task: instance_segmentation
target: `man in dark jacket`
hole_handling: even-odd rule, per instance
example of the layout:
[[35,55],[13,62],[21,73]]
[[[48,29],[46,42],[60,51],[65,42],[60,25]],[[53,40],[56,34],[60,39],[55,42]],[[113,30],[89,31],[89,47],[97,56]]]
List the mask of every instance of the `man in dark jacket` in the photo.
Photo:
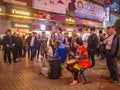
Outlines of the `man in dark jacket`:
[[6,32],[7,36],[6,35],[4,40],[5,40],[6,51],[8,55],[8,60],[10,64],[11,62],[11,52],[12,52],[14,63],[16,63],[15,50],[16,41],[14,36],[12,36],[11,31],[9,28]]
[[95,58],[94,57],[97,52],[97,48],[98,40],[97,35],[95,33],[95,28],[93,27],[91,28],[90,29],[90,35],[88,39],[88,46],[87,46],[89,57],[91,61],[92,64],[91,67],[95,66]]
[[114,25],[113,27],[109,27],[107,28],[107,32],[109,36],[108,38],[104,40],[104,44],[106,44],[106,59],[107,65],[110,75],[110,79],[112,79],[112,81],[110,82],[114,83],[118,83],[120,80],[119,81],[119,76],[117,63],[116,59],[117,60],[116,58],[118,50],[117,50],[120,46],[118,44],[118,35],[116,33]]
[[27,41],[28,43],[29,48],[28,51],[28,55],[30,56],[28,56],[32,61],[35,55],[35,47],[37,43],[37,38],[36,37],[37,33],[33,32],[32,35],[33,36],[28,37]]
[[14,32],[14,36],[16,40],[15,52],[17,53],[15,53],[16,59],[21,59],[22,57],[22,40],[20,36],[19,38],[19,34],[15,33]]

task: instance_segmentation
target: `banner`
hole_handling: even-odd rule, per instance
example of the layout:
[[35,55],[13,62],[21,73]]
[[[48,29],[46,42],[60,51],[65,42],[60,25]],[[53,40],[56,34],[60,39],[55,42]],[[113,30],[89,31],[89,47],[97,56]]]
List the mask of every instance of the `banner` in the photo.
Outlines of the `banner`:
[[110,5],[111,9],[111,12],[114,13],[120,14],[120,1],[118,0],[111,0],[111,7]]
[[99,21],[103,21],[104,15],[103,7],[99,5],[88,2],[81,0],[68,0],[67,5],[67,10],[68,14],[72,15],[70,14],[77,16],[81,18],[85,18]]
[[33,8],[41,10],[53,12],[58,13],[66,14],[66,0],[33,0]]

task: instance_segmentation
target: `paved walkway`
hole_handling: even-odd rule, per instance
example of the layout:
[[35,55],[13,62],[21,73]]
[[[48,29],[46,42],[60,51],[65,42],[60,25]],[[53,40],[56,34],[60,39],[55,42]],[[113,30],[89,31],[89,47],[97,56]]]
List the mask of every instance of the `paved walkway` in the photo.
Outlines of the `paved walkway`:
[[48,78],[42,75],[39,75],[39,73],[41,62],[36,60],[35,60],[32,62],[26,59],[27,60],[19,61],[20,62],[13,64],[15,63],[10,64],[8,63],[4,63],[3,60],[0,60],[0,90],[120,90],[120,84],[112,84],[105,80],[104,77],[108,76],[108,72],[106,68],[105,61],[98,61],[97,59],[96,65],[94,69],[90,69],[86,70],[85,74],[87,79],[90,81],[91,81],[91,83],[85,84],[82,83],[84,82],[83,80],[78,84],[74,86],[69,86],[69,81],[72,76],[66,69],[63,72],[63,77],[61,79],[55,80],[48,79]]

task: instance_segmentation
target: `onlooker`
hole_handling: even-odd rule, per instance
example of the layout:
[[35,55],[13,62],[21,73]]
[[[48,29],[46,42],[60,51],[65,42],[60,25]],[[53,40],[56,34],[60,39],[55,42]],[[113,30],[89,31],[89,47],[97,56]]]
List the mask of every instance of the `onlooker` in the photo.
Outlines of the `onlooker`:
[[15,37],[13,35],[12,37],[11,30],[9,28],[6,32],[7,36],[5,38],[5,42],[6,40],[5,44],[7,52],[8,59],[9,63],[13,62],[11,60],[11,52],[12,52],[14,63],[16,63],[15,49],[16,41]]
[[105,44],[103,42],[105,38],[105,37],[102,32],[102,30],[99,30],[99,37],[98,37],[100,41],[99,54],[101,56],[101,60],[104,60],[105,56]]
[[37,56],[37,60],[39,57],[41,44],[41,39],[39,34],[37,37],[36,35],[37,41],[35,47],[35,53]]
[[37,33],[35,31],[34,33],[33,31],[32,36],[29,36],[27,42],[28,40],[28,47],[29,45],[28,54],[30,56],[27,56],[31,59],[29,60],[33,60],[33,59],[35,56],[35,46],[37,42],[37,38],[36,37]]
[[21,41],[22,39],[22,53],[23,51],[22,56],[23,58],[26,57],[26,40],[25,36],[22,36]]
[[41,39],[41,50],[40,48],[41,54],[42,66],[45,67],[45,59],[47,59],[47,43],[48,39],[45,32],[42,32]]
[[[75,30],[73,30],[71,40],[70,44],[71,42],[70,48],[70,52],[72,52],[76,53],[76,51],[77,47],[83,45],[83,41],[82,38],[77,35],[77,31]],[[71,56],[70,58],[72,58]]]
[[69,36],[68,37],[68,32],[64,33],[65,37],[64,44],[65,42],[67,53],[67,59],[70,59],[70,54],[69,56],[70,48],[70,44],[71,40]]
[[56,41],[55,34],[51,34],[51,36],[49,42],[49,46],[52,47],[53,52],[53,56],[54,56],[56,48]]
[[16,40],[15,53],[16,59],[20,60],[22,57],[22,41],[20,36],[18,35],[20,34],[14,33],[14,36]]
[[115,30],[115,29],[114,25],[113,27],[109,27],[107,28],[107,32],[109,36],[108,38],[104,40],[104,44],[106,44],[106,59],[107,63],[106,61],[107,65],[108,69],[109,69],[110,77],[109,79],[112,79],[112,83],[118,83],[119,81],[119,77],[118,68],[117,64],[116,57],[118,50],[117,52],[119,45],[117,45],[118,43],[118,37]]
[[95,28],[93,27],[91,28],[90,29],[90,35],[87,42],[88,42],[88,46],[87,46],[89,57],[91,61],[92,64],[91,67],[95,66],[95,58],[94,57],[97,52],[97,48],[98,40],[97,35],[95,33]]

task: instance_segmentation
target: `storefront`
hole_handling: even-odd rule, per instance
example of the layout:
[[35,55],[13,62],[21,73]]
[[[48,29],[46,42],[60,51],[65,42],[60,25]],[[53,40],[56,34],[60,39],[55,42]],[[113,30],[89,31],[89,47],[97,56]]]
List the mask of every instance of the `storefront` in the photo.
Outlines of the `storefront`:
[[33,26],[29,23],[23,23],[17,22],[13,22],[11,23],[12,29],[12,33],[17,33],[21,36],[25,35],[24,36],[30,35],[28,34],[32,31],[30,31],[32,27]]
[[15,32],[20,34],[22,36],[23,35],[27,35],[31,32],[32,28],[32,24],[34,17],[33,18],[33,13],[32,9],[22,7],[16,6],[7,5],[6,8],[6,13],[8,14],[5,14],[9,17],[8,21],[10,26],[13,33]]

